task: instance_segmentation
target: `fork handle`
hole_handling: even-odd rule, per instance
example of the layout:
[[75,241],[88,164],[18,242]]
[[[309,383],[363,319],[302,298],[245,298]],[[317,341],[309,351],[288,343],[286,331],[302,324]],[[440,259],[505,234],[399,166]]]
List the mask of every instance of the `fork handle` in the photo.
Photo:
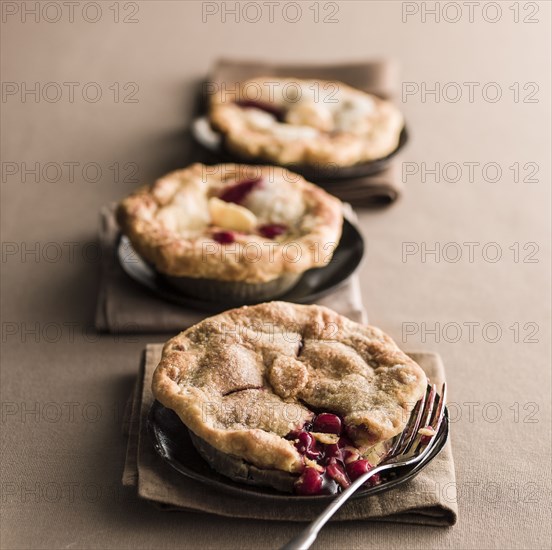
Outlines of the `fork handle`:
[[280,549],[283,550],[308,550],[316,539],[318,534],[322,528],[337,511],[350,497],[360,487],[375,474],[383,470],[387,469],[384,464],[365,473],[354,481],[346,490],[339,494],[323,512],[319,515],[317,519]]
[[309,549],[316,539],[319,531],[319,529],[313,531],[310,527],[304,530],[286,544],[280,548],[283,550],[305,550]]

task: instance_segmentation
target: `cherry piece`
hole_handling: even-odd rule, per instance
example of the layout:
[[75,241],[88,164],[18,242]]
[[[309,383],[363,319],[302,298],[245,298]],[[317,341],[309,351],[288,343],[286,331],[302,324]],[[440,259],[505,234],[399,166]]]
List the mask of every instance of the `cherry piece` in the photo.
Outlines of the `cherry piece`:
[[314,495],[321,492],[323,484],[323,479],[320,473],[315,468],[307,467],[299,478],[294,484],[295,492],[300,495]]
[[235,236],[233,232],[229,231],[218,231],[213,234],[213,239],[217,242],[221,244],[230,244],[235,242]]
[[339,417],[333,414],[329,413],[321,413],[315,418],[313,429],[315,432],[328,433],[339,435],[341,434],[342,426],[341,421]]
[[422,435],[420,439],[420,443],[423,445],[427,445],[431,440],[431,437],[433,436],[426,435]]
[[341,450],[337,444],[330,444],[325,446],[325,455],[327,459],[329,459],[333,458],[342,461],[343,459],[342,451]]
[[380,474],[375,474],[368,480],[368,484],[371,486],[373,486],[378,484],[382,481],[381,480]]
[[347,472],[352,482],[365,473],[373,469],[373,466],[366,460],[361,459],[353,462],[348,463],[346,466]]
[[288,228],[285,224],[266,224],[259,227],[259,233],[266,238],[272,239],[283,234],[287,232]]
[[313,459],[319,457],[320,453],[316,446],[316,441],[310,433],[306,432],[301,432],[298,437],[298,442],[296,443],[296,447],[299,453],[306,455],[308,458]]
[[350,438],[343,434],[340,438],[338,442],[338,446],[343,448],[344,447],[348,446],[350,447],[354,447],[354,443],[353,442]]
[[255,108],[263,111],[275,117],[279,121],[283,121],[284,117],[284,113],[282,109],[273,105],[266,103],[256,101],[252,100],[243,100],[237,102],[237,105],[243,108]]
[[261,177],[239,181],[225,188],[218,198],[224,201],[232,203],[241,204],[248,194],[255,188],[261,184],[262,179]]
[[341,487],[346,488],[351,484],[343,467],[332,458],[326,469],[326,473],[338,483]]

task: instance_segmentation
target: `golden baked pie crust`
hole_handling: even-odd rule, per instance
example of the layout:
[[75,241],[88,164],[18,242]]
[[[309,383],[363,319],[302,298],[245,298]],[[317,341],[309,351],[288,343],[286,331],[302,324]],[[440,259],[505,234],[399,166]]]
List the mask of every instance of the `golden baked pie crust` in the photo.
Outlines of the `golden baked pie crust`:
[[[225,144],[228,149],[245,158],[271,162],[286,166],[295,164],[317,166],[351,166],[385,157],[397,148],[404,121],[402,114],[391,102],[353,88],[341,82],[320,80],[280,79],[269,77],[260,77],[240,83],[235,94],[216,93],[211,96],[209,116],[212,126],[224,135]],[[312,111],[279,125],[252,125],[246,110],[236,102],[235,98],[248,98],[253,90],[260,90],[259,102],[278,108],[288,108],[295,105],[285,101],[285,93],[277,94],[274,90],[292,89],[296,86],[301,86],[303,96],[309,100],[304,103]],[[362,124],[365,129],[359,133],[347,128],[335,132],[335,125],[328,118],[329,109],[340,108],[346,101],[360,103],[373,102],[373,111],[369,113],[350,111],[348,125]],[[332,90],[336,90],[344,96],[336,103]],[[296,135],[285,135],[297,131],[303,120],[305,128]],[[308,132],[309,127],[320,132]]]
[[[311,268],[324,266],[329,262],[341,236],[343,219],[341,202],[318,187],[282,168],[270,166],[258,166],[252,167],[230,164],[207,167],[198,163],[185,169],[168,174],[151,185],[142,187],[121,202],[117,210],[117,219],[123,233],[127,235],[138,254],[153,265],[160,272],[168,275],[254,283],[268,282],[286,274],[299,274]],[[196,235],[183,235],[166,225],[158,216],[160,210],[171,206],[175,196],[188,186],[197,189],[198,198],[209,195],[216,196],[216,192],[227,182],[246,177],[248,173],[258,175],[270,182],[284,181],[289,188],[302,202],[309,221],[308,228],[282,242],[274,242],[257,234],[236,233],[236,241],[230,250],[208,236],[217,227],[207,227]],[[188,208],[207,211],[206,205],[199,204]],[[179,216],[185,218],[188,212]]]
[[292,431],[299,429],[314,416],[312,410],[336,413],[342,417],[348,434],[359,448],[368,449],[402,432],[414,404],[424,395],[427,384],[426,376],[420,367],[397,347],[393,340],[377,328],[356,323],[325,307],[299,305],[283,302],[270,302],[231,310],[205,320],[169,340],[164,347],[161,360],[154,374],[152,388],[155,397],[165,406],[175,411],[189,429],[219,451],[239,457],[261,468],[300,472],[304,463],[293,442],[284,438]]

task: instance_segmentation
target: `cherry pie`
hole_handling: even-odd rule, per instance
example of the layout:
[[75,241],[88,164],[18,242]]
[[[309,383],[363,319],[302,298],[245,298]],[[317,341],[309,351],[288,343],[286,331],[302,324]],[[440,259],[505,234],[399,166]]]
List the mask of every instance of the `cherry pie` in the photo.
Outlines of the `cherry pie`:
[[385,457],[392,438],[402,431],[414,405],[423,396],[427,386],[427,379],[422,369],[379,329],[356,323],[322,306],[304,306],[279,301],[231,310],[203,321],[167,342],[153,379],[153,394],[164,406],[174,410],[190,431],[196,448],[216,470],[232,478],[306,495],[337,492]]

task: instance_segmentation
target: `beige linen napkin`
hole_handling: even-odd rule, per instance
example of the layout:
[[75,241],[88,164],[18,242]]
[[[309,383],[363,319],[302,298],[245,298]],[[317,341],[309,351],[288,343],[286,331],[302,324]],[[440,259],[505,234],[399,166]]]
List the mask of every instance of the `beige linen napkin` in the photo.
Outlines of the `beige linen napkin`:
[[[116,252],[119,235],[119,231],[114,213],[115,205],[102,207],[100,213],[99,239],[102,253],[100,279],[95,319],[95,328],[101,332],[122,333],[160,333],[177,332],[185,329],[212,314],[188,309],[161,299],[132,279],[121,268]],[[350,279],[330,294],[320,299],[317,303],[328,307],[358,322],[367,322],[367,317],[363,305],[357,275],[353,275]],[[356,218],[350,207],[345,205],[345,216],[354,222]]]
[[[209,76],[209,91],[220,90],[223,84],[228,90],[236,89],[236,83],[252,78],[267,76],[282,77],[313,78],[341,81],[351,86],[392,100],[398,87],[398,68],[391,60],[381,60],[369,62],[316,65],[317,64],[275,64],[260,62],[249,62],[221,59],[216,63]],[[321,183],[329,192],[356,207],[382,206],[394,202],[402,193],[402,185],[398,171],[391,165],[380,172],[371,176]]]
[[[162,344],[149,344],[146,349],[132,400],[129,419],[125,424],[128,441],[126,460],[122,479],[125,486],[135,486],[140,497],[153,502],[162,509],[203,512],[239,518],[290,521],[308,521],[314,519],[323,509],[325,505],[308,505],[255,498],[244,500],[189,479],[175,471],[157,455],[149,438],[146,427],[146,418],[154,399],[151,390],[152,375],[160,359]],[[336,520],[359,520],[374,519],[392,522],[448,526],[456,523],[457,505],[449,499],[443,488],[455,485],[455,476],[450,444],[448,442],[442,452],[412,480],[396,489],[364,499],[350,500],[335,517]],[[417,361],[434,383],[440,384],[444,379],[444,370],[440,357],[432,353],[411,353],[411,357]]]

